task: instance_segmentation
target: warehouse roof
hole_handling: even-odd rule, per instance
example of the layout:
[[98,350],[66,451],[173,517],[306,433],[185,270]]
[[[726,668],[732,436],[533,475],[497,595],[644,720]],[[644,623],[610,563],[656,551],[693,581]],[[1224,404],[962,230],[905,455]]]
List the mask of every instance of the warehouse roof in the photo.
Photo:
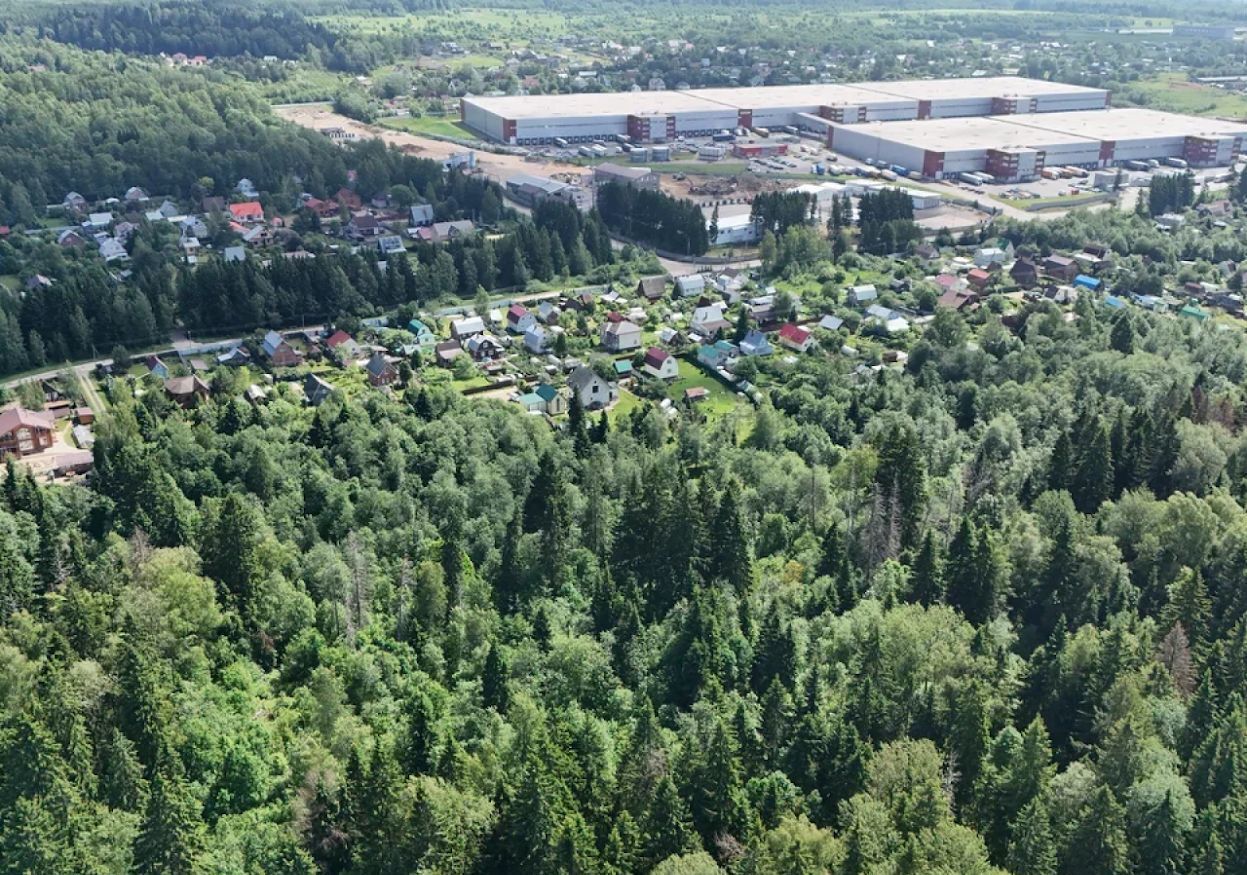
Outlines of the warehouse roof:
[[720,111],[725,108],[772,108],[832,105],[894,105],[907,101],[1003,96],[1035,96],[1047,94],[1105,92],[1101,89],[1016,77],[980,77],[960,79],[905,80],[888,82],[849,83],[702,89],[682,91],[646,91],[488,97],[466,97],[465,102],[505,118],[514,119],[559,116],[625,116],[629,114],[661,114],[677,112]]
[[465,103],[477,106],[489,112],[508,119],[589,116],[659,115],[677,112],[717,111],[722,112],[726,107],[696,96],[696,91],[642,91],[487,97],[466,97]]
[[852,84],[812,84],[802,85],[699,89],[688,93],[735,108],[773,108],[807,106],[811,107],[845,105],[855,106],[869,104],[876,106],[914,104],[917,100],[887,95],[875,90]]
[[1015,126],[1114,141],[1172,136],[1247,135],[1247,125],[1215,119],[1183,115],[1140,108],[1116,108],[1100,110],[1046,113],[1022,116],[1000,117]]
[[946,99],[1027,96],[1104,92],[1104,89],[1012,76],[886,81],[862,83],[859,88],[879,93],[917,99]]
[[1090,138],[1012,124],[1003,117],[962,117],[956,118],[835,125],[836,131],[874,136],[897,143],[935,152],[981,151],[991,148],[1018,147],[1036,147],[1082,141],[1089,143],[1095,142]]

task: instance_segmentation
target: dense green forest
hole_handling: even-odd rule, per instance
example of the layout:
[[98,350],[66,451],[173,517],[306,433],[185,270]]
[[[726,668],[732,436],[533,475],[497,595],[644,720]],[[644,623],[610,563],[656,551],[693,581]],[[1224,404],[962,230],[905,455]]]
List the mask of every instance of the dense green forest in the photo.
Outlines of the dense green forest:
[[[1247,354],[1238,326],[1104,307],[1089,293],[1068,309],[1043,300],[935,311],[898,366],[875,370],[823,352],[749,360],[758,400],[716,417],[693,405],[674,412],[631,395],[626,409],[543,418],[497,400],[468,400],[430,367],[393,392],[340,391],[314,409],[281,379],[253,406],[242,394],[260,375],[245,368],[211,373],[212,400],[182,411],[152,378],[107,381],[89,480],[54,486],[0,464],[0,872],[18,875],[715,875],[1238,875],[1247,869]],[[566,277],[631,278],[606,229],[670,250],[705,252],[707,228],[696,206],[656,193],[603,185],[596,212],[547,201],[525,216],[505,208],[497,187],[371,143],[342,146],[279,122],[233,68],[174,69],[124,54],[212,44],[225,53],[339,52],[353,71],[372,50],[302,17],[343,11],[334,0],[304,4],[96,6],[25,4],[14,24],[113,52],[90,52],[0,27],[0,220],[18,227],[1,245],[0,361],[4,373],[165,339],[178,322],[203,331],[354,317]],[[261,188],[264,208],[294,217],[263,259],[185,267],[172,225],[143,222],[129,241],[128,276],[21,231],[61,221],[44,208],[72,190],[103,199],[136,185],[190,204],[247,176]],[[802,289],[807,310],[837,306],[854,271],[913,285],[882,302],[932,313],[934,294],[915,260],[878,258],[915,237],[910,201],[887,195],[834,204],[823,239],[804,196],[758,199],[763,279]],[[1152,294],[1247,261],[1243,234],[1188,213],[1185,227],[1163,233],[1148,216],[1206,197],[1181,175],[1155,186],[1136,214],[1081,211],[1051,222],[1000,221],[962,242],[999,235],[1040,255],[1100,242],[1115,260],[1114,291]],[[437,220],[472,217],[489,232],[389,258],[330,250],[299,193],[330,196],[350,180],[359,194],[432,204]],[[744,14],[715,34],[784,45],[790,33]],[[595,11],[634,23],[657,6],[515,2],[514,7]],[[846,32],[850,69],[877,66],[866,33]],[[364,8],[396,15],[449,4],[376,0]],[[697,3],[687,12],[689,38],[722,5]],[[1164,5],[1096,6],[1107,15],[1160,14]],[[237,239],[209,216],[214,247]],[[1085,12],[1088,5],[1035,1],[1034,7]]]
[[13,872],[668,872],[810,873],[1236,873],[1247,864],[1247,709],[1246,448],[1237,432],[1247,360],[1238,336],[1082,305],[1073,324],[1041,302],[1008,329],[984,310],[970,320],[942,310],[901,372],[856,381],[819,356],[790,368],[748,427],[671,420],[648,405],[608,424],[574,410],[565,429],[439,388],[412,389],[405,404],[371,395],[307,410],[282,390],[257,410],[237,398],[243,383],[219,375],[213,404],[179,413],[156,391],[135,400],[116,383],[91,488],[38,486],[11,470],[0,495],[0,685],[5,711],[0,736],[0,861]]
[[705,218],[699,206],[691,201],[673,197],[657,190],[641,189],[616,182],[608,182],[596,188],[595,207],[607,228],[633,240],[671,252],[693,255],[704,255],[710,244]]
[[316,133],[280,123],[250,89],[210,70],[171,69],[118,55],[82,52],[50,42],[0,37],[0,140],[6,147],[0,150],[0,215],[31,225],[40,218],[45,204],[56,203],[71,189],[93,200],[120,196],[131,185],[141,185],[155,196],[187,196],[228,192],[241,177],[251,178],[262,190],[279,191],[285,178],[318,167],[325,178],[346,178],[338,148]]
[[212,57],[243,55],[261,56],[272,55],[285,59],[301,58],[311,48],[333,59],[334,35],[321,25],[309,23],[296,13],[255,8],[235,3],[194,5],[165,3],[139,6],[99,5],[86,8],[59,7],[42,24],[45,33],[53,40],[89,49],[151,55],[180,53]]

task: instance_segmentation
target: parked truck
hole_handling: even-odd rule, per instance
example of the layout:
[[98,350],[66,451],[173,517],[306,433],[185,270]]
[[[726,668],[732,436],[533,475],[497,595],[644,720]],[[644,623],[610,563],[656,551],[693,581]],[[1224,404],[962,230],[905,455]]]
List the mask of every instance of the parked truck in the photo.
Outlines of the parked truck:
[[1168,166],[1186,170],[1189,166],[1187,161],[1181,158],[1175,157],[1169,157],[1164,159],[1164,164]]

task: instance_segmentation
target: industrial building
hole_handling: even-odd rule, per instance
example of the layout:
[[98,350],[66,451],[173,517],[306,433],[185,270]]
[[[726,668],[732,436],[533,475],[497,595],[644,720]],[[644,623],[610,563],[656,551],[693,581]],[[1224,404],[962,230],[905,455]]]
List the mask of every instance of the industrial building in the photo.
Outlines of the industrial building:
[[659,186],[659,179],[657,174],[647,167],[638,167],[617,165],[609,163],[603,163],[595,167],[593,173],[594,184],[598,186],[613,182],[639,189],[657,190]]
[[1234,163],[1247,136],[1247,125],[1134,108],[1115,109],[851,125],[833,123],[828,129],[827,146],[848,156],[914,171],[927,178],[952,178],[962,173],[987,173],[1000,182],[1028,181],[1041,175],[1045,167],[1070,166],[1101,169],[1129,161],[1181,159],[1193,166],[1223,166]]
[[461,99],[461,119],[468,127],[493,140],[520,145],[585,142],[623,137],[635,143],[665,142],[680,136],[701,136],[735,128],[762,129],[792,125],[822,132],[828,125],[1100,109],[1110,104],[1106,90],[1016,77],[979,77],[958,79],[657,91],[487,97],[469,97]]

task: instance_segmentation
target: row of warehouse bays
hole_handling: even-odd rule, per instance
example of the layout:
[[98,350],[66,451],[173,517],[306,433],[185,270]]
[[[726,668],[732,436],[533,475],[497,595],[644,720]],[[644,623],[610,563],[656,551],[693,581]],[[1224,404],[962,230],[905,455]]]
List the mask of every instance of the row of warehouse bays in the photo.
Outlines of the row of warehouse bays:
[[981,77],[957,79],[656,91],[486,97],[468,97],[461,100],[462,122],[490,139],[521,145],[540,145],[560,139],[575,143],[621,135],[639,142],[659,142],[679,136],[701,136],[723,129],[776,127],[797,123],[795,117],[802,114],[839,123],[955,118],[1017,113],[1043,113],[1098,109],[1108,106],[1109,96],[1106,90],[1017,77]]
[[952,178],[964,173],[985,172],[1001,182],[1028,181],[1039,177],[1046,166],[1109,167],[1137,161],[1175,159],[1197,167],[1228,166],[1236,160],[1247,137],[1247,125],[1136,108],[937,120],[844,124],[832,123],[827,126],[827,147],[853,158],[910,169],[927,178]]

